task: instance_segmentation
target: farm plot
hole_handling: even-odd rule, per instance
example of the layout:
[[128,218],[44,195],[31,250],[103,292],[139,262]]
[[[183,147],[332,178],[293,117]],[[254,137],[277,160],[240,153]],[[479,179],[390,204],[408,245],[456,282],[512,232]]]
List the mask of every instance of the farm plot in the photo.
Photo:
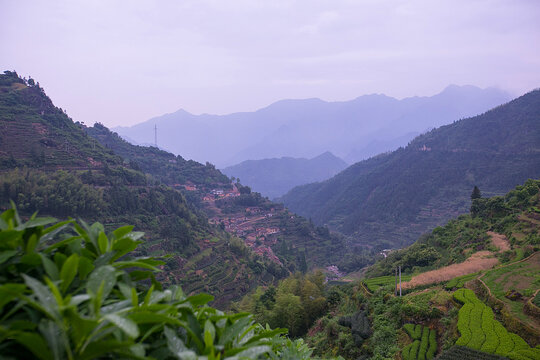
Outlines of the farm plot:
[[459,289],[454,294],[454,298],[463,304],[459,312],[457,325],[461,336],[456,343],[456,345],[467,347],[484,352],[500,355],[508,358],[512,360],[540,360],[540,349],[536,348],[532,348],[519,336],[513,333],[509,333],[499,322],[495,320],[492,309],[477,298],[473,291],[466,289]]
[[[374,278],[366,279],[363,281],[364,285],[368,288],[369,291],[373,292],[380,288],[381,287],[391,285],[389,286],[393,286],[395,283],[395,276],[391,275],[389,276],[383,276]],[[409,281],[412,277],[412,275],[402,275],[402,282]]]
[[410,324],[405,324],[404,329],[411,338],[413,342],[402,349],[402,358],[405,360],[429,360],[433,359],[437,349],[436,331],[426,326]]
[[454,278],[446,283],[444,287],[445,287],[446,290],[458,289],[464,287],[465,283],[475,278],[479,275],[478,271],[477,273],[470,274]]
[[540,251],[525,261],[494,269],[486,273],[482,278],[482,280],[490,290],[491,294],[506,304],[512,315],[531,326],[540,329],[540,325],[523,311],[525,300],[517,296],[506,297],[508,291],[513,291],[519,293],[525,298],[532,296],[536,290],[540,288]]
[[463,262],[443,267],[439,269],[428,271],[415,276],[408,282],[403,283],[403,288],[413,288],[417,286],[432,284],[449,281],[457,277],[467,275],[478,272],[482,270],[490,269],[498,263],[498,258],[493,257],[493,253],[486,251],[478,251],[472,255]]

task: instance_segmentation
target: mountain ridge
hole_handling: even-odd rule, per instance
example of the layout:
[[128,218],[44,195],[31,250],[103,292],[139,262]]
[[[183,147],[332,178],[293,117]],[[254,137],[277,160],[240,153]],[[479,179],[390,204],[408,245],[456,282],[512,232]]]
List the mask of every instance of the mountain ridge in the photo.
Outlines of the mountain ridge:
[[[372,155],[361,150],[372,141],[386,141],[399,138],[399,143],[392,143],[383,147],[384,151],[393,150],[395,145],[405,145],[410,138],[401,139],[403,135],[413,132],[423,132],[428,128],[443,125],[459,118],[476,115],[511,99],[507,94],[494,88],[482,89],[472,86],[448,87],[440,93],[429,97],[412,97],[399,100],[382,94],[363,95],[348,101],[328,102],[317,98],[294,100],[281,100],[252,112],[240,112],[223,115],[213,115],[209,114],[193,115],[184,110],[152,118],[145,122],[129,127],[117,127],[112,130],[139,143],[153,143],[154,125],[158,124],[158,141],[159,145],[183,156],[203,162],[209,161],[221,168],[245,161],[286,156],[311,158],[325,151],[330,151],[339,157],[344,158],[349,162],[356,162]],[[201,143],[208,144],[203,148],[199,147]]]

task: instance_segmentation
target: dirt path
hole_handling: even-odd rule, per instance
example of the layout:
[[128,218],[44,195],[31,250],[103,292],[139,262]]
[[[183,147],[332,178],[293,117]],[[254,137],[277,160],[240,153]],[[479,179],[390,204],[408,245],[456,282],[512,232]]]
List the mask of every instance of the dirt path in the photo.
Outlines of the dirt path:
[[426,272],[413,277],[410,281],[402,283],[403,289],[434,283],[448,281],[456,277],[465,275],[492,268],[499,262],[497,258],[492,257],[493,253],[489,251],[480,251],[475,253],[463,262],[458,264],[453,264],[439,269]]
[[511,250],[510,244],[508,240],[505,235],[504,235],[489,231],[487,233],[491,238],[493,244],[498,248],[500,252]]

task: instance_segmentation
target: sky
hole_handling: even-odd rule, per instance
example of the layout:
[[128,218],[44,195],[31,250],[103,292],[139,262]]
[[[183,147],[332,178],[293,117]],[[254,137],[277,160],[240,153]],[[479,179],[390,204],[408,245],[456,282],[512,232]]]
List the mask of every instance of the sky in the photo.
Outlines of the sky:
[[90,125],[98,121],[110,127],[132,125],[181,108],[192,113],[222,114],[259,109],[281,99],[317,97],[329,101],[349,100],[365,94],[380,93],[399,98],[414,96],[432,96],[451,84],[497,87],[517,96],[540,86],[540,1],[534,0],[222,0],[0,0],[0,70],[15,70],[22,76],[30,76],[39,82],[56,105],[66,110],[73,119]]

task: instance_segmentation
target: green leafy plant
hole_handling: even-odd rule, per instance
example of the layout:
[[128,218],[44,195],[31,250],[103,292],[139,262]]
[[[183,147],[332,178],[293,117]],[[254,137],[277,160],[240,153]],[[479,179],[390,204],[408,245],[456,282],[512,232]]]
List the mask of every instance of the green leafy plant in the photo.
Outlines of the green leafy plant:
[[38,218],[34,215],[26,222],[22,221],[14,207],[0,215],[0,352],[6,358],[73,359],[116,358],[147,359],[252,359],[260,357],[273,358],[309,358],[310,350],[301,340],[292,341],[284,337],[285,329],[270,329],[254,322],[248,313],[226,314],[206,304],[214,298],[206,294],[186,296],[177,285],[164,290],[153,276],[164,263],[154,258],[129,256],[144,235],[129,226],[119,228],[107,235],[100,223],[88,224],[71,220],[59,222],[52,218]]

